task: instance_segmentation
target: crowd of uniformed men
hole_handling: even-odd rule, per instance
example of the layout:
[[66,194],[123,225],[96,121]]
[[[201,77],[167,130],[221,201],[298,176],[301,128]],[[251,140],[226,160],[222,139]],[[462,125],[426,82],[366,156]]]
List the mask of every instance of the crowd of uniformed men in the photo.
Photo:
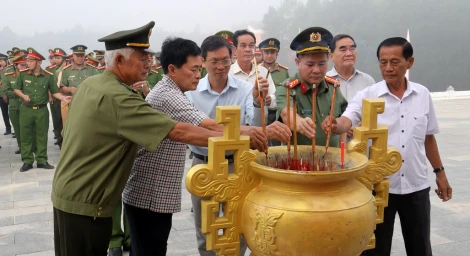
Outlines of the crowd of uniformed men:
[[[164,41],[161,52],[150,52],[149,39],[154,22],[140,28],[117,32],[99,40],[105,43],[106,50],[95,50],[87,55],[87,46],[75,45],[69,55],[61,48],[50,49],[48,57],[51,65],[42,70],[41,65],[46,58],[33,48],[21,49],[14,47],[6,55],[0,54],[2,109],[7,135],[14,132],[23,164],[20,171],[28,171],[36,160],[38,168],[54,169],[47,161],[47,139],[49,127],[49,103],[57,146],[64,146],[53,184],[54,226],[56,255],[104,255],[109,246],[109,255],[121,255],[122,251],[132,248],[132,255],[165,255],[172,214],[181,210],[181,182],[183,173],[186,143],[192,152],[193,164],[207,163],[207,137],[219,135],[223,127],[215,122],[215,106],[238,104],[241,108],[241,133],[251,136],[251,147],[261,150],[290,140],[293,116],[297,115],[298,144],[310,144],[315,135],[317,145],[325,146],[327,130],[334,129],[329,144],[338,148],[340,141],[352,136],[352,127],[361,121],[360,99],[367,97],[385,97],[387,119],[378,119],[391,127],[389,144],[400,149],[404,159],[402,169],[391,178],[390,202],[385,214],[385,223],[377,229],[377,248],[371,255],[390,255],[394,215],[399,212],[404,234],[406,248],[409,255],[431,255],[429,237],[429,185],[423,157],[427,156],[436,174],[438,196],[445,201],[450,199],[452,192],[445,175],[433,135],[439,131],[427,88],[407,80],[403,75],[412,66],[414,58],[412,46],[404,38],[388,38],[379,45],[377,53],[384,81],[376,84],[371,76],[356,69],[356,44],[352,36],[344,34],[332,35],[328,30],[318,27],[307,28],[294,38],[290,47],[296,54],[297,73],[289,75],[288,68],[276,62],[281,45],[277,38],[268,38],[257,45],[255,35],[246,29],[233,32],[224,30],[206,38],[200,47],[190,40],[171,37]],[[205,236],[201,231],[201,198],[192,196],[198,248],[201,255],[216,255],[206,249]],[[286,86],[297,95],[297,113],[286,107]],[[328,118],[336,81],[341,87],[337,92],[333,118]],[[260,116],[260,89],[265,98],[267,116]],[[268,133],[264,134],[260,128],[260,118],[267,118]],[[316,123],[312,119],[312,95],[316,96]],[[124,233],[121,228],[122,201],[124,205]],[[242,237],[240,252],[245,253],[246,245]],[[227,154],[226,159],[233,164],[233,155]],[[328,59],[335,65],[328,72]],[[396,130],[390,120],[401,125]]]

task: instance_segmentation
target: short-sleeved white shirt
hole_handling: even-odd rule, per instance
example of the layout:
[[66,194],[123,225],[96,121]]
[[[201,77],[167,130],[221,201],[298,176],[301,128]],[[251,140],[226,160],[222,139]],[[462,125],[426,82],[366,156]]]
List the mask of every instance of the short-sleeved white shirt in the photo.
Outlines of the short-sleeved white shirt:
[[407,88],[401,100],[390,92],[386,82],[382,81],[371,86],[357,93],[353,100],[349,102],[348,106],[343,115],[351,120],[354,126],[362,120],[362,100],[368,98],[383,98],[385,101],[385,108],[384,113],[378,115],[378,125],[388,125],[388,145],[396,148],[400,151],[403,161],[401,169],[394,174],[388,177],[390,181],[390,193],[395,194],[407,194],[422,190],[430,186],[428,175],[427,161],[424,144],[425,136],[439,133],[439,129],[431,97],[428,89],[422,85],[407,80]]

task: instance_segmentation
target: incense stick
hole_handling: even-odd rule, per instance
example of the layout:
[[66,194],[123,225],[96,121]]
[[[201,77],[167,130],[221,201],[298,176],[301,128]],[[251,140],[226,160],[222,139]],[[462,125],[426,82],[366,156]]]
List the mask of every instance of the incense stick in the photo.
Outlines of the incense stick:
[[[336,96],[337,80],[335,80],[333,91],[332,102],[331,101],[330,116],[330,122],[332,122],[334,110]],[[326,158],[327,152],[328,151],[329,143],[331,135],[331,127],[327,134],[326,146],[325,147],[325,153],[323,157],[325,161]]]
[[[259,95],[261,112],[261,123],[263,132],[267,138],[266,124],[265,109],[264,97],[261,86],[258,79],[259,78],[259,74],[257,66],[256,57],[254,57],[253,62],[254,67],[255,71],[256,79],[256,83],[258,87],[259,91]],[[267,165],[269,165],[268,160],[268,149],[266,149],[264,153],[265,153],[266,157],[266,161]],[[267,77],[269,75],[269,71],[268,70],[268,74]]]
[[[312,86],[312,120],[315,125],[316,122],[316,86],[314,83]],[[312,139],[312,161],[314,161],[316,145],[316,136],[313,136]]]
[[297,126],[296,128],[297,120],[297,105],[296,94],[295,89],[292,93],[293,101],[293,126],[294,132],[293,130],[294,142],[294,161],[297,161]]

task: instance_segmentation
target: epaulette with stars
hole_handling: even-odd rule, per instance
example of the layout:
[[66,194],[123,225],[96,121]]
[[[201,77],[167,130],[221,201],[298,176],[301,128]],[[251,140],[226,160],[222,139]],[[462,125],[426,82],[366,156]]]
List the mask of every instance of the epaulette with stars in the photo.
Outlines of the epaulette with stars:
[[324,82],[334,85],[336,81],[337,88],[338,87],[340,87],[340,81],[337,79],[333,77],[327,76],[325,76],[324,80],[326,81]]
[[284,86],[289,88],[291,89],[295,87],[300,84],[300,80],[298,79],[294,79],[290,80],[287,80],[284,84]]
[[284,68],[284,69],[288,70],[288,67],[285,66],[278,63],[278,67]]
[[157,74],[159,73],[158,70],[154,69],[153,68],[150,72]]

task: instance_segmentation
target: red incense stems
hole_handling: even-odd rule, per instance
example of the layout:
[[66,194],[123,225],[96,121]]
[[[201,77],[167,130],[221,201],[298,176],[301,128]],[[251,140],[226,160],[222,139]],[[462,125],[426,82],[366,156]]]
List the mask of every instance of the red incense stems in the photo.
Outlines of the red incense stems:
[[345,149],[345,145],[344,141],[341,141],[341,165],[343,170],[344,168],[344,157]]
[[[290,130],[290,89],[288,85],[286,88],[286,95],[287,113],[287,122],[286,124],[289,128]],[[291,146],[290,137],[287,143],[287,145],[288,159],[292,158],[291,157],[290,154]],[[288,167],[284,168],[287,169],[288,169]]]

